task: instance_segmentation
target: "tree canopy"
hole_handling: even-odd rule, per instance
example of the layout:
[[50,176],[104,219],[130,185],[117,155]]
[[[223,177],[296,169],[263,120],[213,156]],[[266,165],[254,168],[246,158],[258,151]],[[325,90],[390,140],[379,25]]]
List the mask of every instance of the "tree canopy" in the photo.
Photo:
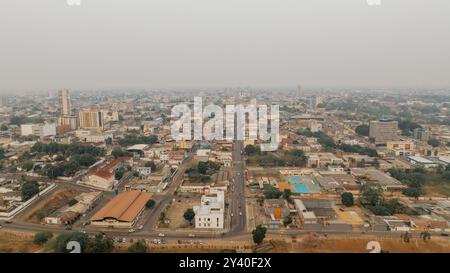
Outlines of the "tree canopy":
[[252,232],[252,236],[254,243],[258,244],[262,243],[265,237],[265,233],[266,235],[267,228],[262,226],[263,225],[258,225]]

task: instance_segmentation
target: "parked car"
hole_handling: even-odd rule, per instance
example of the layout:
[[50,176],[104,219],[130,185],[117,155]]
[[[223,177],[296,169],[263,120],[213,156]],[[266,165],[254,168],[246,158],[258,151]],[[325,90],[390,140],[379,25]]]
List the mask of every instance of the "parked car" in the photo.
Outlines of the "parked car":
[[9,220],[5,221],[4,220],[4,224],[12,224],[13,222]]
[[195,234],[190,234],[187,236],[191,237],[195,237]]
[[163,233],[159,233],[158,236],[160,237],[164,237],[166,235]]
[[135,232],[135,229],[129,229],[128,232],[131,233]]
[[65,230],[72,230],[72,226],[69,225],[65,227]]
[[142,225],[141,225],[137,228],[140,230],[142,230],[144,226]]

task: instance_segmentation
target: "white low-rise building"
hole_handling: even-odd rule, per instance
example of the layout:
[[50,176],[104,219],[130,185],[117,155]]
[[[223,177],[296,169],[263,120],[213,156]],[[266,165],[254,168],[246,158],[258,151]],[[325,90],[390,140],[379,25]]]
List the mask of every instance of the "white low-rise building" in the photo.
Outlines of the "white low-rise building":
[[194,206],[195,218],[195,228],[218,229],[224,229],[224,206],[225,208],[224,195],[225,197],[224,191],[218,190],[207,195],[203,195],[201,199],[201,206]]

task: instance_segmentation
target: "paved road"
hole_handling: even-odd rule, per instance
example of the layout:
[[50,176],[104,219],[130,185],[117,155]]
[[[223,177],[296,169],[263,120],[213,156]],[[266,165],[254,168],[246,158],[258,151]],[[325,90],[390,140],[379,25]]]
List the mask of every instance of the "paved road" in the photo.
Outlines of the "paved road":
[[230,197],[231,202],[229,206],[231,215],[233,215],[231,218],[231,226],[230,235],[236,235],[245,231],[246,225],[245,192],[245,180],[244,175],[245,169],[245,165],[243,153],[243,141],[235,141],[233,145],[233,166],[235,175],[234,177],[234,181],[231,186],[230,192],[231,198]]
[[153,231],[158,223],[161,212],[163,212],[166,207],[173,199],[176,191],[181,184],[182,184],[184,172],[190,165],[193,158],[191,154],[185,161],[184,163],[179,166],[175,174],[172,179],[172,181],[167,187],[162,194],[158,194],[153,197],[156,202],[155,206],[151,209],[151,213],[147,214],[147,219],[144,219],[143,229],[137,233],[141,233],[147,231]]

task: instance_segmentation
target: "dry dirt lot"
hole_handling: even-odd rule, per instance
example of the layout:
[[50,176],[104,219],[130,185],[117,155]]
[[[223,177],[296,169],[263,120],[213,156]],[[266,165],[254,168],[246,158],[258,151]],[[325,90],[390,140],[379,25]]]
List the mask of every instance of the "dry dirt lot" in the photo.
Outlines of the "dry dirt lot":
[[0,233],[0,253],[4,252],[21,253],[30,253],[38,251],[42,248],[41,247],[34,245],[32,242],[34,235],[30,233],[22,233],[2,230]]
[[345,222],[351,224],[355,226],[364,224],[364,214],[361,209],[362,208],[356,207],[358,206],[346,207],[341,205],[337,205],[333,207],[333,208],[337,215],[337,219],[336,220]]
[[[281,240],[272,240],[271,242],[276,247],[268,252],[277,252],[320,253],[322,252],[327,253],[367,253],[371,250],[366,250],[367,244],[371,239],[357,239],[323,238],[317,239],[305,237],[300,240],[297,239],[298,243],[292,243]],[[382,250],[392,253],[430,253],[435,252],[450,253],[450,241],[446,238],[435,237],[431,239],[431,241],[424,242],[419,239],[412,239],[409,243],[405,243],[398,239],[387,239],[377,240],[380,244]]]
[[49,215],[60,208],[67,204],[68,201],[72,199],[76,196],[82,192],[72,189],[62,189],[53,193],[50,197],[45,199],[34,206],[34,208],[23,217],[24,220],[30,222],[34,223],[38,223],[41,221],[37,218],[36,214],[41,211],[45,213],[45,215]]
[[180,198],[182,199],[177,198],[177,200],[168,207],[165,213],[167,218],[170,219],[170,223],[168,227],[168,228],[173,229],[189,227],[184,224],[184,218],[183,216],[185,211],[189,208],[193,208],[193,206],[200,205],[200,198],[193,197],[191,198]]

